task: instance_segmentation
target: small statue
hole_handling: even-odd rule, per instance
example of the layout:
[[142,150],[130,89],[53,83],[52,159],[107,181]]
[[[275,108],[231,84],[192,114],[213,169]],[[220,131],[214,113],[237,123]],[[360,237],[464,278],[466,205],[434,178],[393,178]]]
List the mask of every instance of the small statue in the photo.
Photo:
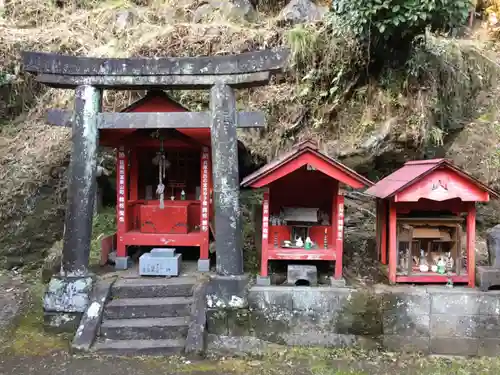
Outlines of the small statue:
[[444,258],[440,258],[437,263],[437,272],[440,274],[445,274],[445,272],[446,262],[442,259]]
[[405,270],[406,269],[408,268],[408,263],[409,259],[407,257],[405,252],[403,251],[402,250],[399,254],[400,265],[401,269]]
[[429,268],[426,258],[425,253],[424,255],[424,250],[421,250],[420,253],[419,266],[419,270],[422,272],[428,272]]
[[447,252],[446,257],[446,269],[448,270],[452,270],[454,265],[454,260],[451,256],[451,252]]
[[319,217],[320,215],[320,221],[322,226],[329,226],[330,224],[329,216],[328,213],[321,211]]
[[296,238],[295,243],[297,247],[303,247],[304,245],[304,243],[301,237],[297,237],[299,238]]
[[312,248],[313,244],[313,243],[309,236],[308,236],[305,241],[305,249],[309,249],[308,250]]

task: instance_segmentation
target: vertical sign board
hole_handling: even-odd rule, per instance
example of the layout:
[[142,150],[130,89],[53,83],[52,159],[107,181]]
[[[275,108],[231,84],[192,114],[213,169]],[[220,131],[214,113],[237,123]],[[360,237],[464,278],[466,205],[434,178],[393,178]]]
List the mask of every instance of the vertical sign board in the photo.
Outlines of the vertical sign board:
[[268,194],[264,194],[263,209],[263,215],[262,232],[262,236],[263,240],[267,240],[268,239],[269,227],[269,205]]
[[126,257],[126,250],[124,245],[123,247],[123,235],[127,230],[126,220],[127,204],[127,163],[128,161],[126,152],[123,146],[118,149],[117,166],[117,172],[118,176],[117,181],[117,242],[117,255],[121,257]]
[[344,197],[341,192],[337,197],[337,227],[336,252],[335,271],[334,278],[339,280],[342,276],[342,267],[343,245],[343,237],[344,215]]
[[265,192],[263,198],[262,231],[261,268],[261,277],[268,277],[268,247],[269,225],[269,192]]
[[337,236],[337,240],[342,240],[343,236],[344,212],[344,201],[343,196],[339,195],[338,200],[338,221]]
[[209,178],[209,151],[208,147],[203,147],[201,160],[202,164],[201,185],[201,193],[200,201],[201,199],[200,222],[200,228],[202,232],[207,232],[209,225],[209,202],[208,204],[209,192],[208,184]]

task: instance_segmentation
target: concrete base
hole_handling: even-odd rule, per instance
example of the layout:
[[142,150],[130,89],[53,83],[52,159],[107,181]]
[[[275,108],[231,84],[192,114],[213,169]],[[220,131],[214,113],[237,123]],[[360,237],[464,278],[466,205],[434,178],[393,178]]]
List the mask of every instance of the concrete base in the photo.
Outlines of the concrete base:
[[333,287],[344,287],[346,286],[346,282],[344,278],[338,279],[333,278],[335,277],[329,277],[328,280],[329,285]]
[[488,291],[491,287],[496,286],[500,286],[500,268],[489,266],[478,266],[476,269],[476,282],[479,287],[481,291]]
[[75,313],[53,312],[48,312],[44,311],[43,320],[44,318],[43,326],[45,331],[56,334],[63,333],[74,333],[77,329],[82,317],[83,313]]
[[316,286],[318,283],[317,270],[317,266],[308,265],[304,265],[290,264],[287,268],[287,285],[300,285],[301,282],[303,286]]
[[198,271],[201,272],[209,272],[210,270],[210,260],[208,259],[199,259],[198,262]]
[[270,286],[271,284],[271,280],[269,276],[267,277],[257,276],[256,281],[256,285],[261,286]]
[[43,299],[44,317],[45,327],[51,330],[65,332],[70,332],[75,330],[83,313],[88,306],[93,284],[93,278],[91,275],[82,277],[68,277],[54,276],[51,280]]
[[218,275],[212,277],[207,287],[207,293],[206,298],[208,307],[212,308],[216,307],[221,308],[231,308],[229,309],[246,308],[248,305],[248,300],[249,276],[245,275],[223,276]]
[[129,257],[127,256],[125,257],[116,257],[115,260],[115,269],[118,270],[124,270],[128,269],[128,265]]

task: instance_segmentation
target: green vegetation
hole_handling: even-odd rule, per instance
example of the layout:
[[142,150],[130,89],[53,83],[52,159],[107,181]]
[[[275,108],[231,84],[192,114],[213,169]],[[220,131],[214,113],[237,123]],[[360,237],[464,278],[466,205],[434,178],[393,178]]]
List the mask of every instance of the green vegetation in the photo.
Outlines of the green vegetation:
[[93,223],[90,257],[89,262],[90,266],[98,265],[100,261],[101,255],[101,240],[105,237],[114,234],[116,231],[116,212],[114,208],[110,207],[105,207],[101,212],[94,216]]
[[342,25],[350,29],[358,36],[376,44],[380,42],[384,43],[384,47],[399,47],[399,45],[392,46],[387,42],[398,40],[410,40],[424,32],[426,28],[436,31],[449,30],[463,25],[467,17],[472,4],[470,0],[346,0],[332,1],[332,12],[341,19]]

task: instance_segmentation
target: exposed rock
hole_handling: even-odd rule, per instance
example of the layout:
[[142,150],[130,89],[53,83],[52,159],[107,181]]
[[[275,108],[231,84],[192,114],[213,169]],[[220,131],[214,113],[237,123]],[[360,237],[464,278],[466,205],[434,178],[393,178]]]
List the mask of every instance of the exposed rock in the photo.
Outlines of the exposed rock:
[[500,268],[500,225],[496,225],[496,226],[490,229],[487,234],[487,245],[488,249],[489,261],[490,265],[497,268]]
[[249,0],[234,0],[230,1],[224,0],[210,0],[198,7],[193,13],[192,22],[198,22],[222,18],[234,20],[254,21],[257,17],[257,12],[252,4]]
[[328,10],[328,7],[320,6],[309,0],[292,0],[281,10],[279,17],[280,22],[285,23],[290,23],[294,24],[298,23],[313,22],[321,20]]
[[22,283],[21,277],[17,276],[13,273],[9,273],[0,273],[0,342],[7,337],[2,337],[3,333],[7,332],[9,327],[11,327],[15,319],[20,314],[26,289]]

